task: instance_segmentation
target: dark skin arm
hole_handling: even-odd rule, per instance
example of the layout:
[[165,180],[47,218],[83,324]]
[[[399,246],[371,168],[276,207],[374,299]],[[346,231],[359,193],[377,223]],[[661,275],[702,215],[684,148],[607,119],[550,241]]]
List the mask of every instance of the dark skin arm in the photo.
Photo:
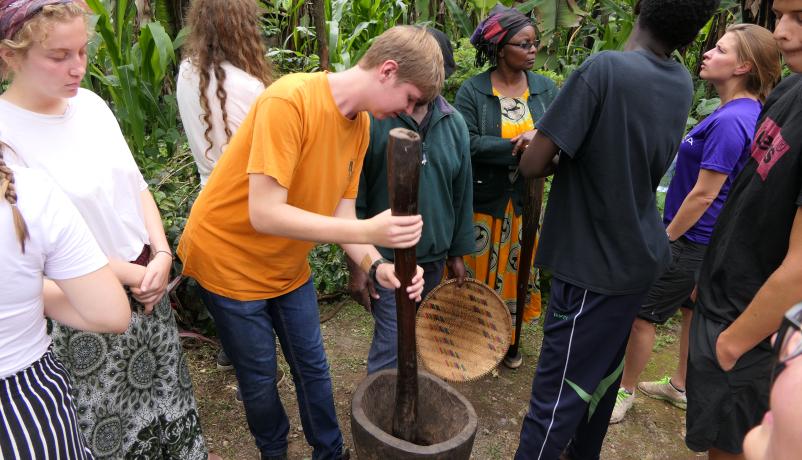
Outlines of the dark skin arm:
[[[371,313],[372,309],[371,299],[378,299],[379,295],[376,290],[374,283],[365,271],[360,268],[356,263],[346,258],[347,265],[349,272],[349,282],[347,288],[349,295],[367,311]],[[446,263],[448,270],[448,279],[457,279],[457,285],[461,288],[464,284],[467,274],[462,256],[447,257]]]
[[370,312],[372,309],[371,298],[377,299],[380,297],[376,291],[374,283],[367,273],[348,257],[345,257],[349,273],[349,280],[347,288],[349,295],[367,311]]
[[559,148],[550,138],[538,131],[537,131],[522,156],[519,165],[519,170],[523,176],[528,178],[537,177],[545,177],[554,173],[558,159]]
[[462,256],[453,256],[447,258],[446,263],[448,270],[448,279],[457,279],[457,286],[462,287],[467,276],[466,270]]

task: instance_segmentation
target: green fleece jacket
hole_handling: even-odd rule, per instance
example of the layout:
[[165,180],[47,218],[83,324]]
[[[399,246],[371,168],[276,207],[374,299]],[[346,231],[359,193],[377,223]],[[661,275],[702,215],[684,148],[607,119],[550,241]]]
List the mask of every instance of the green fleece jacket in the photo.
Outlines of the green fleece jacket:
[[[516,215],[521,215],[525,190],[525,181],[519,173],[514,182],[510,182],[510,166],[516,166],[521,157],[512,155],[513,144],[507,139],[501,138],[501,112],[499,98],[493,95],[490,73],[493,68],[465,81],[457,92],[454,105],[464,117],[470,133],[470,148],[473,173],[474,211],[498,218],[503,217],[508,202],[512,200]],[[557,94],[557,88],[553,81],[543,76],[531,72],[527,72],[530,95],[527,102],[534,122],[540,119]]]
[[[432,106],[429,122],[422,144],[422,160],[419,187],[419,211],[423,218],[424,224],[421,239],[416,247],[418,263],[432,262],[454,256],[462,256],[475,251],[472,224],[472,188],[468,130],[462,116],[442,98],[438,97]],[[360,178],[358,198],[356,203],[357,213],[360,218],[369,218],[389,208],[386,155],[389,130],[400,126],[420,133],[420,128],[414,119],[406,115],[400,116],[379,121],[371,117],[370,140]],[[383,257],[393,260],[393,249],[379,248]]]

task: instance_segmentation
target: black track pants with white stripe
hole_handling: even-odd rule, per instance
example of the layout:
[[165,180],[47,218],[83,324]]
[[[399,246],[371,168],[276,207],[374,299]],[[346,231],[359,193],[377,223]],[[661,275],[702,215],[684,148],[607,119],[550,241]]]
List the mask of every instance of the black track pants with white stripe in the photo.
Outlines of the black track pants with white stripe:
[[81,460],[93,458],[79,429],[74,405],[70,394],[69,377],[64,367],[48,352],[30,366],[15,374],[0,380],[0,459],[21,459]]
[[568,458],[575,460],[593,460],[598,459],[615,401],[623,369],[623,358],[632,324],[647,292],[630,295],[610,296],[588,291],[555,278],[552,280],[550,301],[544,322],[544,339],[533,383],[529,409],[524,419],[516,460],[557,460],[565,450]]

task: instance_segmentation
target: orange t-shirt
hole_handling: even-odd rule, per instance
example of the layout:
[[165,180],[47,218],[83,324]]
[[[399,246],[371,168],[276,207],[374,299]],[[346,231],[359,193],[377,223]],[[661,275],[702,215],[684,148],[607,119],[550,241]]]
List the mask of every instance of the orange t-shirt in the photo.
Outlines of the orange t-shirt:
[[266,174],[288,190],[287,204],[322,215],[332,215],[342,198],[356,198],[360,171],[369,140],[369,116],[364,111],[351,120],[342,115],[335,104],[326,72],[308,74],[290,74],[274,82],[258,98],[214,169],[207,184],[194,203],[177,251],[184,264],[184,274],[195,278],[205,289],[223,296],[242,301],[274,298],[294,290],[308,280],[311,272],[306,258],[314,243],[259,233],[251,226],[248,209],[249,174]]

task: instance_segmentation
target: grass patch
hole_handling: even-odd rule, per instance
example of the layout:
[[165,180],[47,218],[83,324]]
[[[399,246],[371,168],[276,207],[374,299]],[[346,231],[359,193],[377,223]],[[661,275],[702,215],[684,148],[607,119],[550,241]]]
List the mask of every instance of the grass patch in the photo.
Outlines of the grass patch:
[[345,325],[351,329],[352,336],[371,339],[373,332],[373,319],[371,314],[366,311],[363,307],[352,300],[348,299],[342,308],[330,322],[322,324],[323,329],[336,321],[339,327]]
[[662,349],[675,343],[679,338],[681,326],[682,315],[680,311],[678,311],[664,324],[656,326],[656,331],[655,344],[653,350],[656,352],[662,350]]

